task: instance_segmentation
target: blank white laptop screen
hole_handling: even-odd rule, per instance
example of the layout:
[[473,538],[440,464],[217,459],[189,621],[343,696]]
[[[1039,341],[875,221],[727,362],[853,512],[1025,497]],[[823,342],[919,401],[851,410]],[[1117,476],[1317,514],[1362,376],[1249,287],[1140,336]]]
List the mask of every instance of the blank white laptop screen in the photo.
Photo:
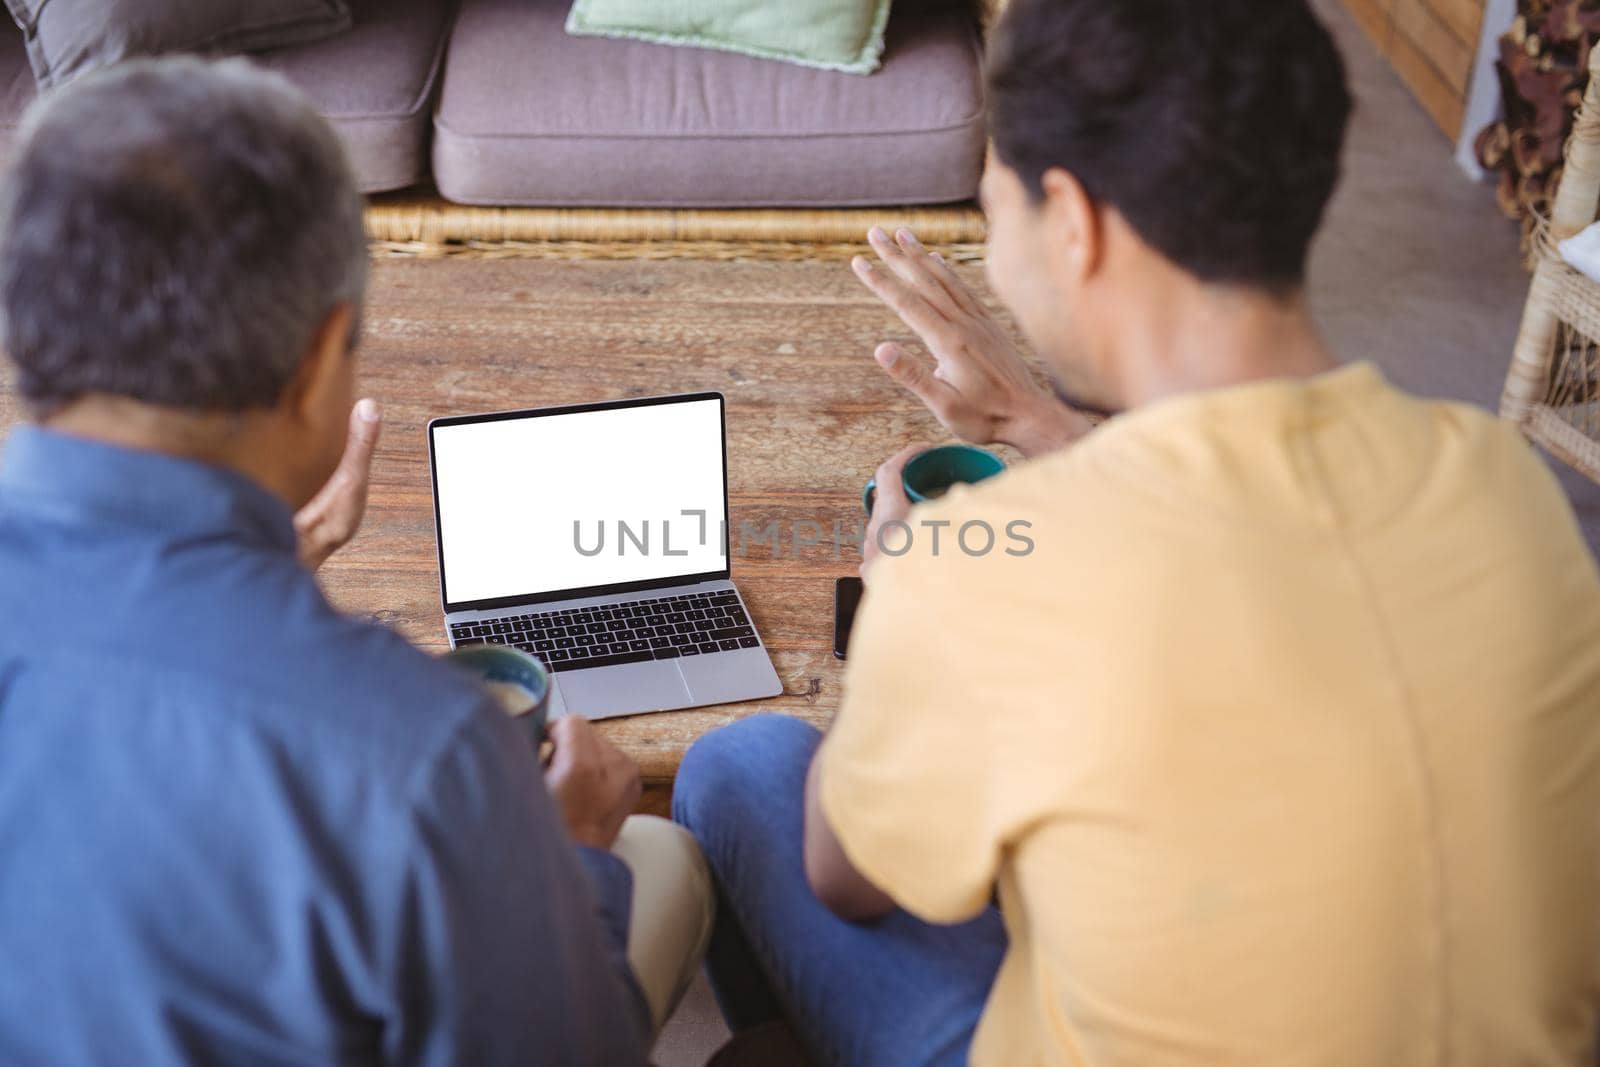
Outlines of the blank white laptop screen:
[[724,448],[720,398],[433,426],[432,444],[445,603],[455,604],[725,571],[728,566],[725,538]]

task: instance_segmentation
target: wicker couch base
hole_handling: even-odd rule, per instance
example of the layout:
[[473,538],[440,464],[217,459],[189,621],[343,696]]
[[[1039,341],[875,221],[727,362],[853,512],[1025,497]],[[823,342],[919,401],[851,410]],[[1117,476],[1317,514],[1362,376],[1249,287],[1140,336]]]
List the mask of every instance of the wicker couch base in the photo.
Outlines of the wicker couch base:
[[375,242],[440,246],[510,242],[573,242],[604,243],[689,242],[803,244],[859,244],[870,225],[912,228],[925,243],[938,246],[982,244],[986,230],[982,213],[970,203],[947,206],[894,208],[720,210],[662,209],[561,209],[463,206],[426,193],[405,192],[372,197],[365,212],[369,235]]

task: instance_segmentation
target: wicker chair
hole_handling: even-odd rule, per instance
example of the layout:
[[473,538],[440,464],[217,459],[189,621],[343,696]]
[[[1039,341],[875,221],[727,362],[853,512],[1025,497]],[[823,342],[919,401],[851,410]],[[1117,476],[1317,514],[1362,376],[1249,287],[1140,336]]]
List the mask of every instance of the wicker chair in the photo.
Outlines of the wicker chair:
[[1529,437],[1589,477],[1600,483],[1600,286],[1569,266],[1561,257],[1556,244],[1594,223],[1600,213],[1600,50],[1591,53],[1589,86],[1566,147],[1566,164],[1548,225],[1540,227],[1535,240],[1534,273],[1502,398],[1501,415],[1519,424]]

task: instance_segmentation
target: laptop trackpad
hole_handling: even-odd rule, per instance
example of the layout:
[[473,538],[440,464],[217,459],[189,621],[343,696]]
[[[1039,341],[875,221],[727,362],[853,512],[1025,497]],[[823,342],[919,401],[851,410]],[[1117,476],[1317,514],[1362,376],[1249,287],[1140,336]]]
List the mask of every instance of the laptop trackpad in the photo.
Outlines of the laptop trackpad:
[[579,714],[590,719],[683,707],[691,704],[691,695],[675,660],[670,659],[629,665],[557,673],[556,678],[566,712]]

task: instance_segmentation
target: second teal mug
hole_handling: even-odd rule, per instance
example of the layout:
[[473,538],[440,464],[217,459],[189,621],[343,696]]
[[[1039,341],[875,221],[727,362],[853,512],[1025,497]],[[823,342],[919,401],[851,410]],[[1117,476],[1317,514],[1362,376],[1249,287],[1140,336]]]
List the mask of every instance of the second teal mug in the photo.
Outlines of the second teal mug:
[[[976,483],[999,474],[1005,469],[1005,463],[999,456],[985,449],[965,444],[950,444],[933,448],[917,454],[907,461],[902,470],[902,483],[908,498],[915,504],[942,497],[953,485]],[[875,477],[865,485],[862,498],[865,511],[870,517],[875,502],[877,485]]]

